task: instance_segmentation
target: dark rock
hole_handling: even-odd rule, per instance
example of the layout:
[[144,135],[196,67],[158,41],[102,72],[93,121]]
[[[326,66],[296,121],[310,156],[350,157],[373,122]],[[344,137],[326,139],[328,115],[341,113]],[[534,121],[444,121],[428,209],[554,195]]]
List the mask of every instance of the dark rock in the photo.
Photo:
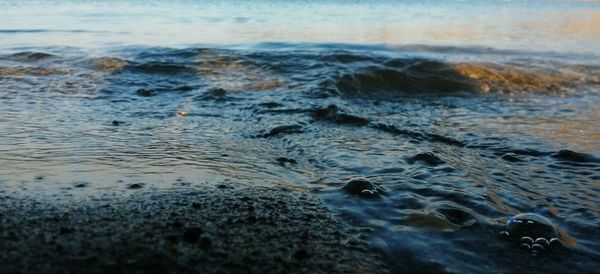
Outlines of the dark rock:
[[342,188],[344,191],[350,194],[356,195],[360,195],[366,198],[374,198],[379,196],[380,192],[384,191],[379,187],[365,178],[351,178]]
[[214,88],[216,89],[212,89],[210,92],[213,96],[223,98],[221,97],[225,97],[227,95],[227,91],[225,89],[221,88]]
[[506,161],[513,162],[519,162],[523,160],[516,155],[517,154],[511,153],[506,153],[502,155],[501,158],[502,159]]
[[208,100],[219,101],[223,101],[228,98],[227,97],[227,93],[228,93],[225,89],[221,88],[214,88],[204,93],[200,96],[197,98],[200,100]]
[[190,91],[194,90],[194,87],[193,86],[183,85],[185,86],[181,86],[174,89],[174,90],[179,91]]
[[281,125],[283,126],[278,126],[273,128],[267,133],[261,136],[265,138],[272,137],[273,137],[280,134],[285,134],[302,133],[302,126],[298,125]]
[[263,102],[265,103],[261,103],[258,105],[264,107],[268,108],[272,108],[283,107],[284,105],[280,103],[274,102]]
[[139,189],[143,187],[143,184],[138,183],[134,183],[129,185],[126,187],[129,189]]
[[312,111],[312,115],[315,120],[324,120],[332,122],[338,124],[342,125],[346,125],[363,126],[369,124],[369,120],[364,118],[349,114],[341,113],[340,109],[335,105],[331,105],[325,108],[316,109]]
[[144,97],[148,97],[155,96],[156,94],[156,92],[151,90],[145,89],[138,89],[136,92],[137,95]]
[[287,163],[292,164],[297,164],[297,161],[294,159],[283,157],[279,157],[275,160],[281,165],[284,166],[286,162]]
[[584,163],[587,162],[593,162],[600,163],[600,159],[597,158],[592,155],[584,153],[580,153],[569,150],[561,150],[551,156],[557,159],[567,161]]
[[86,182],[78,182],[74,184],[74,187],[78,188],[82,188],[87,186],[89,184]]
[[187,229],[186,227],[183,236],[183,241],[190,243],[194,243],[198,241],[199,238],[202,233],[202,229],[198,227],[188,227]]
[[419,153],[414,156],[409,158],[408,162],[412,164],[416,161],[420,161],[424,162],[429,165],[434,166],[435,166],[446,163],[432,152],[421,152],[423,153]]

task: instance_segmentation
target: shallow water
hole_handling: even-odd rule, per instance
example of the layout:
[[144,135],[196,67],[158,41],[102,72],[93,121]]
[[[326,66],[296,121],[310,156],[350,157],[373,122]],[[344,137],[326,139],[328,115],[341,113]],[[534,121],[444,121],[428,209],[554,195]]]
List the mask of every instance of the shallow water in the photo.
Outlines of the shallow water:
[[[48,2],[29,3],[2,1],[0,45],[0,192],[62,197],[67,196],[127,195],[132,182],[157,190],[208,182],[235,181],[250,185],[277,185],[310,189],[347,222],[370,232],[372,243],[382,251],[395,271],[480,273],[485,272],[594,272],[600,253],[598,192],[600,187],[600,106],[597,23],[598,5],[592,2],[536,1],[529,3],[501,3],[495,16],[502,27],[491,28],[481,25],[493,4],[435,1],[420,4],[411,1],[376,4],[361,1],[344,7],[337,2],[279,4],[273,9],[263,1],[251,4],[211,4],[206,11],[197,2],[181,1],[164,10],[166,4],[60,1],[58,8],[48,9]],[[547,216],[561,229],[565,249],[535,257],[498,236],[510,216],[522,212],[533,212]],[[364,199],[339,190],[352,177],[366,177],[386,190],[380,199]],[[435,36],[441,25],[447,30],[473,30],[474,35]],[[288,27],[316,9],[311,22],[296,31]],[[350,13],[367,22],[344,29]],[[376,32],[376,24],[399,32]],[[540,18],[525,16],[531,9],[539,12]],[[296,18],[283,16],[291,10],[297,10]],[[432,158],[417,156],[428,151],[436,155]],[[550,14],[556,15],[551,23],[543,20]],[[192,15],[205,12],[215,18]]]

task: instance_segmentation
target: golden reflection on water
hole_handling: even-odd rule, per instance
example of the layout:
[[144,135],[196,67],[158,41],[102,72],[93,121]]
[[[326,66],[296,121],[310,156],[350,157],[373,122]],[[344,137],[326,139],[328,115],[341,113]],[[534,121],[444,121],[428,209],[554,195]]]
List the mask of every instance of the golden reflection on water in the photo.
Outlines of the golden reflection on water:
[[583,151],[596,153],[600,152],[600,126],[597,121],[600,121],[600,111],[596,114],[591,114],[582,116],[570,117],[560,117],[556,116],[542,117],[523,117],[521,123],[525,124],[531,131],[535,135],[543,139],[548,140],[557,144],[566,144],[571,149],[577,151]]
[[241,59],[230,56],[221,55],[210,51],[197,55],[195,59],[200,63],[196,68],[198,77],[214,88],[221,89],[234,92],[239,91],[255,91],[276,89],[282,87],[286,84],[282,79],[268,71],[256,65],[251,64]]

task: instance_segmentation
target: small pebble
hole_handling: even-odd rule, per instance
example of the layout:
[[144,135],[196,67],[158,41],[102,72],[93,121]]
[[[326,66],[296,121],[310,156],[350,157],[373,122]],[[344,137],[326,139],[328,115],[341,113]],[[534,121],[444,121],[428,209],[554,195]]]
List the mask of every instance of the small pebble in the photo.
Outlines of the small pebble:
[[129,189],[139,189],[143,187],[143,184],[138,183],[134,183],[129,185],[126,187]]
[[78,182],[80,183],[75,183],[74,187],[78,188],[82,188],[87,186],[89,184],[85,182]]

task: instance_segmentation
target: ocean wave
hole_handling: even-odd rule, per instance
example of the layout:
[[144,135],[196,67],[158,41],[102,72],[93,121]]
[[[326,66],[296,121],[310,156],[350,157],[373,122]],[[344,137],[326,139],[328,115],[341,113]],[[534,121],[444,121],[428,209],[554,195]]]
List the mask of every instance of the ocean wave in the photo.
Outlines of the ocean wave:
[[[151,82],[158,78],[169,77],[183,81],[199,81],[210,89],[223,89],[230,92],[288,89],[296,89],[304,94],[309,93],[319,98],[334,96],[349,98],[397,99],[407,95],[434,95],[488,93],[520,94],[525,93],[559,94],[591,87],[594,91],[600,84],[600,68],[589,65],[556,61],[544,61],[524,59],[503,62],[472,59],[447,60],[421,56],[395,56],[391,53],[386,54],[338,49],[322,52],[298,49],[273,51],[231,50],[203,48],[173,49],[161,48],[123,50],[117,55],[98,57],[76,56],[63,57],[57,54],[39,51],[25,51],[2,56],[0,66],[1,76],[37,76],[76,73],[88,70],[114,75],[121,74],[118,78],[147,79]],[[154,89],[145,85],[137,88]]]
[[570,91],[585,85],[597,86],[599,71],[593,68],[588,68],[583,72],[563,67],[556,69],[537,69],[515,66],[484,63],[452,63],[433,60],[413,59],[393,59],[381,64],[369,63],[351,68],[329,79],[323,81],[322,86],[334,91],[342,96],[359,97],[392,98],[396,95],[407,94],[439,94],[469,92],[490,93],[506,93],[510,94],[523,93],[546,93],[557,94]]

